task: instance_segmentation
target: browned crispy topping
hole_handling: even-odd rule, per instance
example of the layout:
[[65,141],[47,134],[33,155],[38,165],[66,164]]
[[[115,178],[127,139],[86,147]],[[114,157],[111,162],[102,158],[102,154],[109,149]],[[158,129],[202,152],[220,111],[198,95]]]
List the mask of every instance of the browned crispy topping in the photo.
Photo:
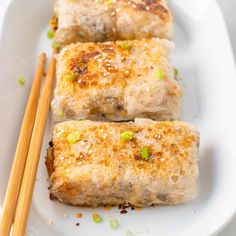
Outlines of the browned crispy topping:
[[144,11],[151,12],[149,13],[160,15],[160,17],[164,18],[169,15],[169,11],[163,5],[159,0],[144,0],[140,1],[143,3],[134,2],[136,1],[129,0],[128,3],[131,6],[137,9]]
[[[111,150],[116,157],[120,164],[124,166],[132,164],[133,171],[143,171],[143,173],[148,173],[152,175],[158,175],[158,178],[164,179],[169,178],[168,169],[170,169],[174,166],[179,166],[179,162],[184,160],[186,163],[192,161],[190,154],[188,150],[192,147],[193,143],[197,142],[199,137],[196,134],[189,131],[184,124],[180,123],[175,128],[175,123],[171,122],[160,122],[152,126],[147,125],[140,128],[140,126],[129,123],[116,123],[111,130],[109,123],[100,123],[97,125],[88,126],[87,128],[82,126],[78,129],[79,126],[58,126],[54,131],[53,145],[57,147],[56,154],[57,156],[61,151],[59,150],[68,150],[66,157],[71,162],[67,163],[64,158],[58,157],[54,163],[55,169],[59,164],[64,166],[65,170],[70,171],[70,165],[83,165],[84,162],[94,162],[94,156],[100,156],[99,164],[105,166],[110,166],[115,164],[110,155]],[[64,148],[68,146],[67,139],[68,133],[76,132],[78,139],[76,143],[76,149],[79,148],[80,152]],[[142,160],[140,157],[140,150],[143,146],[143,139],[149,139],[150,143],[147,145],[149,152],[149,157],[148,161]],[[124,142],[120,139],[120,135],[127,130],[135,132],[137,136],[130,142]],[[152,142],[153,138],[157,133],[163,137]],[[63,131],[63,136],[59,139],[57,138],[57,134]],[[173,183],[177,181],[176,178],[177,176],[173,175]],[[97,147],[102,144],[103,148],[98,150]],[[111,138],[116,141],[111,145]],[[125,154],[122,154],[124,150],[127,150]],[[93,142],[89,141],[92,137]]]
[[93,51],[88,53],[82,54],[82,53],[76,57],[71,60],[72,69],[73,68],[76,66],[80,65],[80,63],[88,63],[90,59],[91,59],[100,54],[100,52],[98,51]]

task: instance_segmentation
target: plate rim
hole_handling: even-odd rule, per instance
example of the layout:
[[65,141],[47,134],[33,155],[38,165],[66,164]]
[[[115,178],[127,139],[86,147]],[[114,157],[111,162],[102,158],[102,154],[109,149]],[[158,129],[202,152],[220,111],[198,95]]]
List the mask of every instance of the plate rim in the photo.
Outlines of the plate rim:
[[[224,42],[225,47],[228,47],[229,51],[228,49],[227,57],[231,57],[229,59],[232,63],[233,66],[234,64],[234,75],[236,78],[236,71],[235,60],[234,58],[232,45],[230,39],[229,34],[226,23],[219,5],[217,1],[215,0],[211,0],[214,5],[215,3],[215,7],[218,12],[220,19],[217,19],[221,21],[221,30],[224,30],[224,34],[223,34],[225,39]],[[211,235],[215,235],[219,234],[223,230],[231,223],[236,216],[236,206],[231,212],[229,217],[224,219],[221,224],[216,227],[210,234]],[[0,45],[1,47],[2,42],[4,26],[6,22],[6,16],[11,6],[16,0],[8,0],[7,4],[4,7],[4,8],[0,23]],[[1,213],[2,205],[2,204],[0,204],[0,211]],[[170,0],[173,1],[177,1],[175,0]]]

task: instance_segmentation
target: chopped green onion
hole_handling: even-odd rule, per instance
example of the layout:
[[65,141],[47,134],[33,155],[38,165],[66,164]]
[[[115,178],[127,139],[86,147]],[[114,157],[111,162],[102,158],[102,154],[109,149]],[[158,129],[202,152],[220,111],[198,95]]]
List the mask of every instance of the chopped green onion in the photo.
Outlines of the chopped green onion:
[[53,41],[52,44],[52,48],[59,49],[61,46],[59,42],[55,41]]
[[126,231],[126,236],[136,236],[129,230]]
[[147,147],[142,147],[141,150],[141,157],[145,160],[147,160],[149,158],[149,154],[148,149]]
[[124,42],[121,44],[121,48],[125,50],[128,50],[132,48],[132,45],[131,44],[127,42]]
[[179,70],[176,68],[174,68],[174,73],[176,78],[179,74]]
[[95,213],[92,215],[93,220],[95,223],[99,223],[102,222],[103,219],[102,218],[99,214]]
[[57,114],[58,117],[62,117],[66,114],[62,111],[59,111]]
[[18,81],[19,85],[23,86],[25,83],[25,79],[22,75],[21,77],[19,77]]
[[69,144],[73,144],[77,142],[78,140],[78,138],[76,134],[72,133],[70,133],[67,137],[67,141]]
[[47,38],[49,39],[53,39],[54,37],[54,31],[51,29],[50,28],[47,32]]
[[112,219],[111,218],[109,222],[111,227],[111,228],[116,229],[119,227],[119,221],[117,219],[113,218]]
[[165,78],[165,74],[163,70],[160,69],[156,71],[156,75],[155,73],[157,79],[159,80],[163,80]]
[[135,135],[136,134],[132,131],[126,131],[121,134],[121,139],[124,141],[129,141],[133,139]]
[[68,82],[73,81],[76,77],[76,73],[74,72],[68,72],[65,76],[65,78]]

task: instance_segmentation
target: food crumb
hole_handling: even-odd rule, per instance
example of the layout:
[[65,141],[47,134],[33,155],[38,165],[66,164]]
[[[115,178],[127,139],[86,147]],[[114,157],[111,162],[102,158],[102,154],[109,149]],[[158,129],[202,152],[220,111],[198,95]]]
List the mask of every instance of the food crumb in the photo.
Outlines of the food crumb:
[[104,210],[111,210],[111,206],[104,206]]
[[123,209],[120,211],[120,214],[126,214],[127,212],[127,210]]
[[63,217],[64,215],[64,218],[66,218],[70,215],[68,213],[64,213]]
[[78,218],[82,218],[82,213],[77,213],[76,216]]
[[142,209],[143,208],[135,207],[136,212],[137,211],[141,211]]

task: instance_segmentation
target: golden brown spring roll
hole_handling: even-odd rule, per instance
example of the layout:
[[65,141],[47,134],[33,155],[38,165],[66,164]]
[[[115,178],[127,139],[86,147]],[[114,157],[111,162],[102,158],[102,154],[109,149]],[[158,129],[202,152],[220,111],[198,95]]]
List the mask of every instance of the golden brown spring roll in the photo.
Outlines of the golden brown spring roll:
[[98,42],[120,40],[126,40],[148,38],[154,37],[167,38],[171,37],[172,27],[172,15],[166,4],[166,0],[96,0],[57,0],[55,6],[55,13],[58,20],[58,24],[56,34],[56,39],[62,46],[75,42]]
[[172,43],[166,40],[154,39],[146,39],[144,40],[122,41],[102,43],[79,43],[67,46],[59,53],[57,68],[57,83],[52,104],[54,120],[59,121],[63,121],[69,119],[73,119],[77,120],[81,119],[102,120],[113,121],[130,120],[136,118],[151,118],[157,120],[167,120],[178,119],[181,105],[182,89],[175,79],[174,71],[169,60],[169,55],[170,51],[173,47]]
[[51,146],[48,150],[46,164],[50,178],[50,194],[62,202],[67,204],[96,207],[102,205],[113,205],[129,203],[134,206],[141,207],[159,204],[168,205],[183,203],[188,201],[194,199],[197,194],[198,165],[197,157],[199,142],[199,135],[195,128],[190,124],[177,121],[156,122],[146,119],[138,119],[134,122],[118,123],[113,123],[86,121],[70,121],[57,124],[54,129]]

